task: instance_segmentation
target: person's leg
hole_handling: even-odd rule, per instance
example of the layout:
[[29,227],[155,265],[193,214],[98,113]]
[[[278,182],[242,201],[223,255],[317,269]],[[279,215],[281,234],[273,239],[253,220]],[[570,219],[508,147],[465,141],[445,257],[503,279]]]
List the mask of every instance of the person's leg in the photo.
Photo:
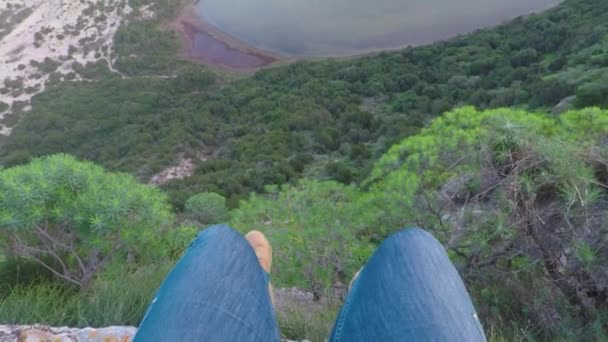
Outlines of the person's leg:
[[443,247],[431,234],[419,229],[408,229],[390,236],[378,249],[355,280],[336,322],[330,341],[384,341],[434,341],[466,342],[485,341],[483,330],[466,289],[457,271],[449,259]]
[[142,322],[134,339],[135,342],[172,341],[280,341],[280,335],[269,292],[269,277],[262,268],[253,249],[247,240],[240,234],[224,225],[209,228],[202,231],[162,284]]

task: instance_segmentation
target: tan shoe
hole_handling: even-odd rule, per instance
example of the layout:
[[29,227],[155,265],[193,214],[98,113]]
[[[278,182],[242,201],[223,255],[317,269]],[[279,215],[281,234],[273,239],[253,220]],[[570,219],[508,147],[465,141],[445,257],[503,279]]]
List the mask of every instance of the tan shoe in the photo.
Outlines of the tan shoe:
[[247,233],[245,237],[253,248],[262,268],[268,273],[270,273],[272,264],[272,249],[270,244],[263,233],[254,230]]
[[[269,242],[263,233],[254,230],[247,233],[245,237],[248,241],[252,247],[257,257],[262,268],[268,273],[270,273],[272,264],[272,250],[271,246]],[[274,307],[275,302],[272,284],[271,285],[270,281],[268,286],[271,302]]]

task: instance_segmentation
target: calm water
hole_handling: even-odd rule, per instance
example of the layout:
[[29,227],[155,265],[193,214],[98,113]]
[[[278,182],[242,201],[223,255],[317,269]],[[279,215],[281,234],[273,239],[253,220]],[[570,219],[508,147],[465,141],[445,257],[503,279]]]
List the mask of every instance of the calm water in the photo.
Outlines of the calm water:
[[546,9],[561,2],[561,0],[201,0],[197,8],[201,17],[221,30],[256,47],[287,55],[314,56],[349,55],[375,50],[422,44],[468,32],[476,29],[494,25],[523,14]]
[[224,42],[215,38],[203,30],[186,22],[182,23],[184,30],[191,40],[191,48],[189,52],[191,57],[200,59],[206,63],[234,69],[246,69],[257,68],[272,63],[273,59],[233,48]]

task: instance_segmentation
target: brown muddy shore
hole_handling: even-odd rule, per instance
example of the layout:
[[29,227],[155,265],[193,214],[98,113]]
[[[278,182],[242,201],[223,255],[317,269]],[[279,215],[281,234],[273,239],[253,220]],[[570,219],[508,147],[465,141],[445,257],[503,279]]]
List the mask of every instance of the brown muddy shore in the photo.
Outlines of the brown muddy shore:
[[287,60],[287,58],[265,51],[254,48],[239,40],[221,31],[205,21],[196,14],[196,3],[185,7],[177,18],[172,22],[171,26],[181,37],[184,48],[183,57],[189,60],[228,70],[241,72],[254,71],[272,64],[279,61]]

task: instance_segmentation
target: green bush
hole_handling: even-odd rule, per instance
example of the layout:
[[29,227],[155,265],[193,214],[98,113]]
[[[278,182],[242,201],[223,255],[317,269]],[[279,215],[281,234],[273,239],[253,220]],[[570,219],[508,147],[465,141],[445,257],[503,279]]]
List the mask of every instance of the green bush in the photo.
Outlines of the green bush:
[[158,23],[149,21],[143,21],[135,20],[126,25],[122,25],[114,37],[114,44],[118,57],[116,61],[116,68],[127,75],[140,75],[144,74],[165,75],[174,74],[179,67],[188,64],[176,58],[179,50],[179,41],[173,31],[160,29]]
[[212,224],[216,224],[224,222],[228,217],[228,210],[226,204],[226,199],[221,195],[214,193],[201,193],[190,198],[185,202],[184,212],[186,217],[203,225]]
[[171,260],[176,260],[180,258],[190,244],[196,237],[200,231],[200,227],[193,225],[188,225],[186,224],[169,230],[165,236],[161,237],[157,240],[158,244],[157,248],[162,251],[162,255]]
[[608,108],[608,98],[605,96],[608,92],[608,76],[605,76],[596,81],[589,83],[583,85],[578,88],[576,93],[577,99],[576,98],[577,105],[582,107],[587,106],[600,106],[604,108]]
[[168,227],[173,218],[164,195],[157,189],[139,184],[133,177],[125,174],[114,174],[90,163],[79,161],[68,155],[56,155],[34,160],[29,164],[0,171],[0,236],[9,256],[21,256],[32,259],[64,281],[82,287],[89,285],[96,273],[113,259],[128,255],[131,260],[152,252],[146,247],[153,244],[159,233]]
[[[605,141],[608,131],[608,112],[595,108],[570,111],[556,118],[544,114],[505,109],[481,111],[466,107],[445,114],[420,133],[394,146],[377,162],[371,177],[366,184],[370,190],[361,198],[369,203],[401,203],[401,215],[405,214],[412,221],[429,229],[446,244],[453,259],[458,264],[486,324],[505,332],[513,326],[534,325],[529,336],[579,338],[594,340],[603,336],[595,326],[606,326],[605,300],[600,295],[599,283],[581,281],[599,276],[608,257],[597,237],[608,233],[600,218],[605,216],[607,157]],[[400,213],[384,210],[385,215],[395,216]]]
[[363,264],[371,254],[373,247],[370,243],[358,237],[361,218],[352,206],[358,195],[354,187],[332,182],[303,181],[296,186],[286,186],[280,191],[276,187],[267,189],[269,195],[252,195],[250,199],[241,203],[240,207],[232,212],[231,222],[233,226],[243,232],[255,229],[264,232],[272,244],[274,254],[273,281],[278,286],[295,286],[312,291],[318,297],[324,295],[326,290],[338,283],[348,283],[353,275]]

